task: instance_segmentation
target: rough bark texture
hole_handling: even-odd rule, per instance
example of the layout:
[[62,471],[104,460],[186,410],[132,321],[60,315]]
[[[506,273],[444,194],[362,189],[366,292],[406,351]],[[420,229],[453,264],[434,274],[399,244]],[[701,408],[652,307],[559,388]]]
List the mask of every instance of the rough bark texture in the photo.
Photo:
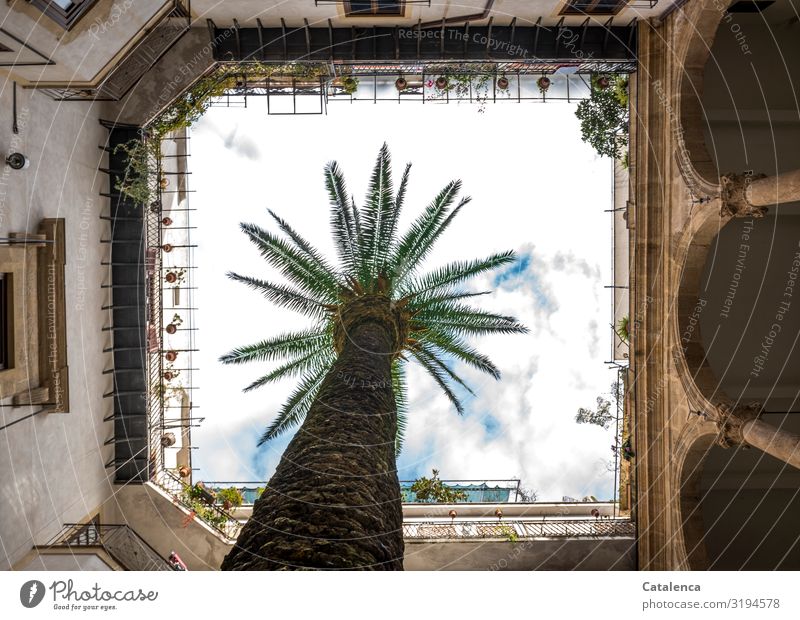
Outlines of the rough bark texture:
[[236,545],[223,562],[222,570],[367,569],[372,570],[402,570],[403,550],[401,501],[395,458],[396,409],[391,380],[391,363],[396,345],[396,327],[378,315],[362,314],[359,319],[346,322],[347,338],[303,424],[287,448],[264,494],[254,505],[253,515],[242,530]]

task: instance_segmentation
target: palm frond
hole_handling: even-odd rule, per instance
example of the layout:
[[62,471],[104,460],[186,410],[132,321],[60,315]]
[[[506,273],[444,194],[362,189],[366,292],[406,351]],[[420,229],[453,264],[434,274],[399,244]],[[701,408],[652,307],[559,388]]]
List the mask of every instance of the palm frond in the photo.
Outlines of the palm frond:
[[413,349],[409,352],[429,373],[454,406],[459,414],[463,414],[464,410],[463,405],[448,384],[446,374],[423,353],[417,349]]
[[316,370],[322,367],[329,369],[335,360],[335,356],[328,346],[323,346],[301,357],[282,365],[253,382],[243,389],[244,392],[248,392],[286,377],[305,373]]
[[259,249],[261,254],[271,266],[275,267],[286,277],[302,290],[322,302],[335,302],[338,296],[338,288],[329,284],[329,274],[320,270],[314,262],[304,252],[299,252],[275,235],[254,224],[243,223],[239,226],[246,233],[248,237]]
[[272,361],[281,358],[295,358],[300,357],[329,344],[332,349],[332,337],[329,329],[320,328],[297,332],[289,332],[270,339],[265,340],[249,345],[236,348],[219,358],[222,363],[229,364],[237,364],[255,361],[259,362]]
[[300,235],[284,220],[271,210],[267,210],[276,222],[281,230],[285,233],[315,266],[318,273],[323,276],[326,281],[325,283],[329,289],[334,290],[338,289],[341,285],[337,279],[334,270],[317,249],[312,246],[309,242]]
[[432,347],[424,343],[420,343],[413,348],[415,352],[424,356],[432,365],[436,367],[445,375],[458,384],[473,396],[475,395],[473,391],[441,358],[438,352]]
[[329,162],[325,168],[325,183],[328,191],[331,207],[331,225],[334,239],[342,265],[347,272],[352,272],[358,263],[358,249],[359,245],[356,221],[355,206],[348,197],[346,185],[344,178],[336,162]]
[[409,310],[416,311],[445,302],[454,301],[462,299],[490,294],[490,291],[470,292],[457,291],[434,295],[420,295],[413,297],[408,305]]
[[506,334],[517,333],[527,333],[528,329],[513,317],[486,312],[467,306],[450,302],[444,302],[437,305],[430,306],[418,312],[414,317],[415,321],[440,330],[452,332],[462,335],[470,334],[479,335],[493,332]]
[[301,313],[314,318],[322,318],[326,311],[324,304],[300,292],[285,286],[273,284],[269,282],[248,276],[243,276],[234,272],[228,272],[227,275],[230,279],[244,283],[251,288],[260,292],[269,300],[278,305]]
[[391,269],[398,285],[404,280],[407,274],[411,272],[430,250],[433,242],[439,236],[442,223],[446,218],[448,209],[454,200],[461,187],[461,181],[452,181],[447,184],[414,222],[399,241],[390,261]]
[[486,355],[480,353],[465,343],[455,335],[445,333],[433,329],[424,331],[420,336],[420,340],[434,345],[442,351],[475,368],[490,375],[496,379],[500,379],[500,372],[497,368]]
[[458,261],[448,264],[421,277],[403,283],[398,293],[403,296],[414,296],[437,293],[448,289],[470,278],[480,274],[514,262],[515,256],[513,250],[501,253],[494,254],[486,258],[467,261]]
[[277,437],[303,421],[316,397],[323,381],[327,374],[327,369],[321,368],[319,370],[305,374],[300,383],[279,412],[277,416],[262,435],[257,445],[261,446],[266,442]]
[[360,259],[361,265],[359,276],[362,286],[369,290],[374,290],[374,283],[386,261],[386,257],[391,248],[391,239],[385,236],[391,227],[392,212],[394,211],[393,190],[391,175],[391,163],[388,147],[384,142],[377,158],[367,191],[366,203],[362,211],[362,225],[360,243]]

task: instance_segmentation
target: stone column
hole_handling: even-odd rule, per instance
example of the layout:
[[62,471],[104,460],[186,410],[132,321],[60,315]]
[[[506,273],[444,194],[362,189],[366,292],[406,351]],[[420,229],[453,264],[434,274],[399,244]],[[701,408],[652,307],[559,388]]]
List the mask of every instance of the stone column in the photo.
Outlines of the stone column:
[[746,173],[742,174],[731,173],[721,177],[721,190],[722,214],[740,217],[762,217],[766,212],[769,206],[796,201],[800,201],[800,169],[773,176],[768,176],[761,174]]
[[777,428],[760,420],[759,416],[763,406],[757,403],[753,403],[732,408],[726,405],[718,405],[718,415],[717,424],[720,430],[719,444],[726,448],[737,445],[750,446],[757,448],[786,463],[800,469],[800,436]]

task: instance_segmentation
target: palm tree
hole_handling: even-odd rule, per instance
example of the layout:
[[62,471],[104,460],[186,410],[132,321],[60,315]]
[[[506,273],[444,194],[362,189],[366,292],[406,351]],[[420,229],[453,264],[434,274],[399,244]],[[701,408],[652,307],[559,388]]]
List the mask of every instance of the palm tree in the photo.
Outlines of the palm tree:
[[485,312],[467,305],[464,300],[487,293],[466,291],[460,286],[472,277],[514,262],[511,250],[476,260],[453,262],[423,275],[419,268],[437,240],[470,199],[456,201],[461,181],[449,182],[401,236],[396,229],[409,178],[410,165],[406,166],[396,193],[393,188],[389,151],[383,144],[370,180],[365,205],[359,209],[348,195],[339,167],[334,161],[325,167],[325,181],[331,204],[331,225],[340,263],[337,269],[283,219],[269,211],[284,238],[249,223],[240,226],[265,259],[288,279],[289,286],[233,273],[228,276],[258,291],[275,303],[306,315],[312,322],[310,329],[284,334],[233,350],[220,359],[227,364],[282,361],[279,366],[244,388],[249,391],[289,376],[300,376],[299,384],[260,439],[259,446],[301,423],[234,547],[222,564],[223,570],[306,569],[402,569],[403,550],[401,498],[395,463],[406,421],[405,365],[414,360],[430,374],[460,414],[465,410],[453,387],[472,392],[447,362],[459,361],[499,379],[497,366],[467,343],[467,336],[491,333],[519,333],[528,331],[512,317]]

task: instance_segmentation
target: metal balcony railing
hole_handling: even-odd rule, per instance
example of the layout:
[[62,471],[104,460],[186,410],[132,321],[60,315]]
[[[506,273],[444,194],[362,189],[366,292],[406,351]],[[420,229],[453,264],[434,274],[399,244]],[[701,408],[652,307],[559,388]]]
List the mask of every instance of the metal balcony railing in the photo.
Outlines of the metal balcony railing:
[[128,571],[165,571],[172,570],[169,564],[145,541],[128,526],[123,524],[108,524],[82,523],[80,524],[65,524],[64,529],[45,547],[56,548],[62,547],[73,548],[80,547],[84,548],[101,547],[116,561]]
[[152,482],[160,488],[172,498],[173,502],[189,510],[191,519],[198,518],[228,540],[235,540],[241,531],[242,523],[220,506],[212,502],[190,501],[187,495],[190,486],[166,470],[161,470]]
[[[462,491],[466,494],[466,498],[458,503],[513,503],[523,501],[520,491],[520,479],[505,479],[503,480],[446,480],[440,481],[448,488],[455,491]],[[241,492],[243,499],[243,506],[251,506],[262,490],[268,485],[265,481],[213,481],[204,483],[206,488],[215,492],[225,488],[234,487]],[[411,488],[415,481],[400,481],[402,499],[403,503],[414,503],[418,502]]]
[[636,534],[633,521],[625,519],[613,519],[555,520],[540,521],[509,520],[499,521],[462,521],[444,522],[428,521],[403,523],[403,534],[405,539],[475,539],[500,538],[513,541],[525,538],[582,538],[605,537],[632,537]]

